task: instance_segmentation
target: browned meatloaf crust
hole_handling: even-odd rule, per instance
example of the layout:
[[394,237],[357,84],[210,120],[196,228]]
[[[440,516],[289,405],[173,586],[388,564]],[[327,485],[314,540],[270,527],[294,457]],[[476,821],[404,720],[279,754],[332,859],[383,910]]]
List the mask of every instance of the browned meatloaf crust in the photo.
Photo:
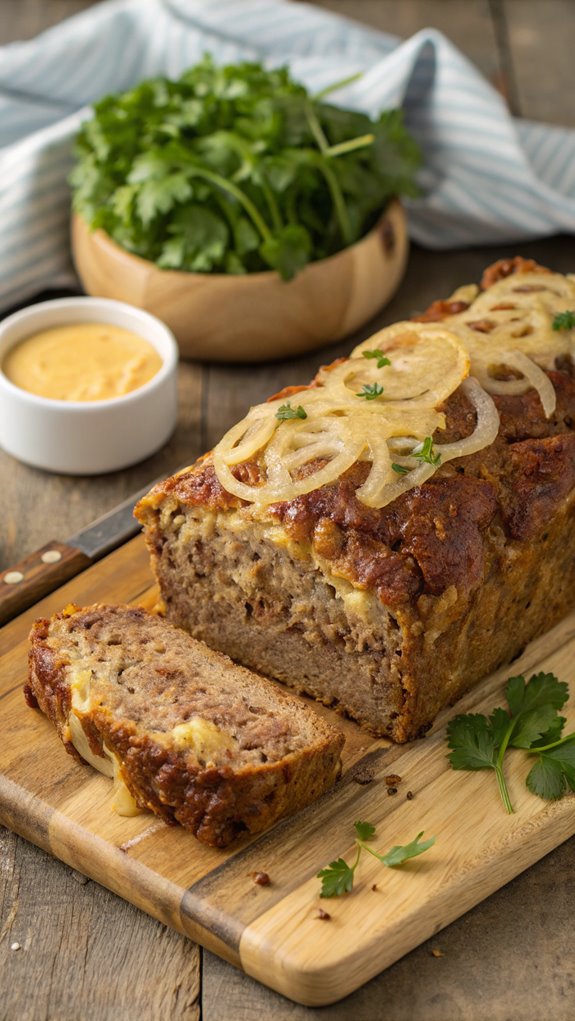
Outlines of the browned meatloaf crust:
[[312,710],[270,682],[236,665],[160,618],[137,608],[98,606],[81,609],[73,606],[51,618],[38,620],[32,629],[26,697],[29,705],[38,705],[55,725],[68,752],[80,759],[73,742],[83,748],[70,721],[75,714],[87,739],[94,764],[115,762],[115,770],[140,809],[150,809],[168,823],[181,823],[203,843],[223,847],[244,830],[257,833],[320,795],[338,778],[343,737]]
[[[571,360],[563,358],[549,375],[558,398],[555,412],[547,419],[534,389],[520,396],[493,396],[502,422],[495,442],[478,453],[444,464],[430,480],[379,510],[366,507],[354,496],[368,469],[360,462],[332,484],[254,515],[249,506],[221,489],[209,457],[155,487],[137,507],[169,618],[239,661],[340,708],[374,732],[405,742],[429,726],[437,711],[498,666],[512,660],[532,638],[553,626],[575,603],[575,380]],[[474,414],[464,394],[457,390],[446,403],[447,429],[441,433],[442,443],[466,436],[473,430]],[[510,274],[542,270],[534,264],[518,258],[495,264],[484,275],[483,288]],[[467,302],[436,302],[421,319],[436,321],[467,308]],[[238,468],[257,479],[258,463]],[[299,388],[288,388],[281,396],[288,396]]]

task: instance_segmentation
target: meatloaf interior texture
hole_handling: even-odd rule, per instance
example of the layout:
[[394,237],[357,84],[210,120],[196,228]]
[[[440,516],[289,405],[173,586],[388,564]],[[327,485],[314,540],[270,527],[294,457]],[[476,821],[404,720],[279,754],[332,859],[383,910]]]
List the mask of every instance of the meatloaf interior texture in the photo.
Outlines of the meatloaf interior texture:
[[[335,482],[293,500],[262,508],[246,503],[222,489],[209,456],[155,487],[137,506],[169,619],[240,662],[347,713],[373,733],[404,742],[426,731],[438,711],[492,670],[512,660],[532,638],[553,626],[575,603],[575,376],[571,359],[563,357],[549,376],[557,396],[556,410],[546,419],[537,391],[493,397],[500,416],[499,436],[488,448],[442,465],[429,481],[408,491],[380,510],[366,507],[354,496],[368,469],[360,461]],[[475,412],[460,389],[445,402],[446,429],[441,432],[442,443],[465,437],[474,430]],[[518,258],[495,265],[484,275],[484,288],[509,274],[542,269]],[[422,320],[438,321],[468,306],[461,302],[436,302]],[[237,468],[257,478],[258,463]]]
[[35,701],[55,724],[69,752],[86,757],[72,722],[79,721],[89,745],[92,763],[101,767],[111,758],[138,807],[149,808],[168,822],[180,822],[206,843],[222,847],[243,830],[257,832],[321,794],[338,777],[342,736],[303,704],[268,681],[232,664],[227,658],[207,648],[161,618],[135,608],[96,606],[85,609],[72,608],[54,618],[37,622],[31,636],[29,700]]

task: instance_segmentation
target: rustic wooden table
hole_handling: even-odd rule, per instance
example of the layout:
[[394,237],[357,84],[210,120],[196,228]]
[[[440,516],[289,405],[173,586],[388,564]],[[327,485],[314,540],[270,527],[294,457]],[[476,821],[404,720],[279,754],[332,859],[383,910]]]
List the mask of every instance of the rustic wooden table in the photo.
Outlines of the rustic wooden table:
[[[0,1020],[5,1021],[131,1021],[160,1018],[241,1021],[258,1018],[302,1021],[313,1013],[269,991],[8,831],[0,830]],[[546,1017],[559,1021],[575,1020],[575,958],[571,949],[574,905],[575,840],[570,840],[516,880],[340,1004],[321,1010],[325,1019],[409,1021],[526,1021]],[[96,478],[66,478],[35,471],[0,453],[0,570],[54,537],[63,539],[158,475],[205,451],[246,408],[288,382],[307,381],[319,360],[316,356],[253,369],[185,364],[180,367],[181,408],[177,430],[167,447],[148,461],[122,473]],[[429,24],[445,32],[506,95],[514,114],[574,126],[572,49],[565,42],[575,31],[575,6],[567,0],[320,0],[320,5],[404,37]],[[503,255],[515,254],[517,245],[436,254],[414,249],[406,279],[395,299],[373,326],[402,318],[465,281],[476,279],[484,265]],[[0,0],[0,43],[26,38],[90,5],[90,0]],[[574,240],[558,237],[520,246],[520,252],[560,271],[575,270]],[[324,360],[348,350],[350,341],[325,352]]]

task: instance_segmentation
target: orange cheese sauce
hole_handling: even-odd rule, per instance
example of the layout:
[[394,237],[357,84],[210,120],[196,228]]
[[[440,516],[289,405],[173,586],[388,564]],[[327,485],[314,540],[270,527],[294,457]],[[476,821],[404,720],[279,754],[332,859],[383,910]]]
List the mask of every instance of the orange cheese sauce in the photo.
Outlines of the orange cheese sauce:
[[35,334],[17,344],[5,357],[2,367],[4,373],[11,382],[23,390],[49,399],[86,402],[115,398],[140,388],[158,372],[162,365],[162,359],[152,344],[131,331],[108,323],[92,322],[59,326]]

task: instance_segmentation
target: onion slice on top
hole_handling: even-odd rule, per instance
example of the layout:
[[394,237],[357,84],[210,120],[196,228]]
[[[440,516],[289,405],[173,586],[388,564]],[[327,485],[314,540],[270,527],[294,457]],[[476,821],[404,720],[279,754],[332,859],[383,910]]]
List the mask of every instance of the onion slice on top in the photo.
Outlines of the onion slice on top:
[[[221,485],[229,492],[258,507],[291,500],[338,480],[359,459],[370,464],[364,483],[357,489],[357,498],[368,507],[379,508],[432,476],[442,461],[469,453],[491,443],[500,422],[492,400],[475,380],[467,379],[471,359],[460,338],[441,324],[400,323],[387,328],[357,347],[348,361],[320,372],[316,386],[297,394],[302,413],[286,419],[280,412],[281,398],[252,408],[242,423],[232,427],[215,449],[212,462]],[[425,441],[445,427],[445,415],[437,409],[462,384],[477,411],[477,423],[471,436],[456,443],[434,446],[433,457],[423,461],[416,455]],[[236,479],[235,468],[250,461],[257,461],[259,478],[256,484]]]
[[[469,377],[460,385],[475,409],[477,418],[475,427],[470,436],[448,444],[433,443],[433,452],[440,455],[439,465],[455,458],[469,455],[491,444],[496,438],[499,427],[499,416],[493,400],[473,377]],[[424,462],[418,464],[415,458],[404,453],[400,461],[401,466],[408,468],[408,472],[391,481],[393,471],[390,458],[388,462],[389,470],[386,475],[378,459],[374,458],[372,470],[365,483],[356,493],[357,497],[368,506],[381,508],[399,496],[420,485],[434,474],[436,470],[435,465]]]
[[513,368],[518,370],[538,393],[543,407],[544,412],[547,418],[556,410],[556,395],[555,390],[550,380],[543,370],[521,351],[516,350],[504,353],[503,362]]
[[468,437],[446,444],[434,444],[434,450],[440,454],[442,463],[461,456],[467,456],[478,451],[493,443],[498,433],[500,423],[499,414],[492,398],[481,386],[475,378],[470,377],[462,382],[462,389],[475,408],[477,417],[475,429]]
[[379,501],[375,506],[382,508],[410,490],[422,484],[434,475],[436,470],[435,466],[426,462],[422,462],[412,469],[406,475],[398,475],[396,479],[385,486],[379,497]]
[[250,460],[268,443],[275,431],[277,423],[272,415],[260,415],[252,414],[252,408],[248,416],[231,428],[224,436],[216,448],[219,454],[219,460],[228,465],[236,465]]
[[[408,322],[400,322],[384,329],[356,347],[352,353],[351,358],[333,371],[333,380],[343,384],[352,393],[360,389],[359,384],[370,375],[370,380],[376,378],[384,387],[383,402],[407,407],[408,403],[423,400],[427,406],[434,406],[446,399],[469,373],[470,360],[466,348],[454,332],[438,324],[427,324]],[[390,365],[377,370],[377,358],[365,358],[365,352],[380,351],[390,360]]]

